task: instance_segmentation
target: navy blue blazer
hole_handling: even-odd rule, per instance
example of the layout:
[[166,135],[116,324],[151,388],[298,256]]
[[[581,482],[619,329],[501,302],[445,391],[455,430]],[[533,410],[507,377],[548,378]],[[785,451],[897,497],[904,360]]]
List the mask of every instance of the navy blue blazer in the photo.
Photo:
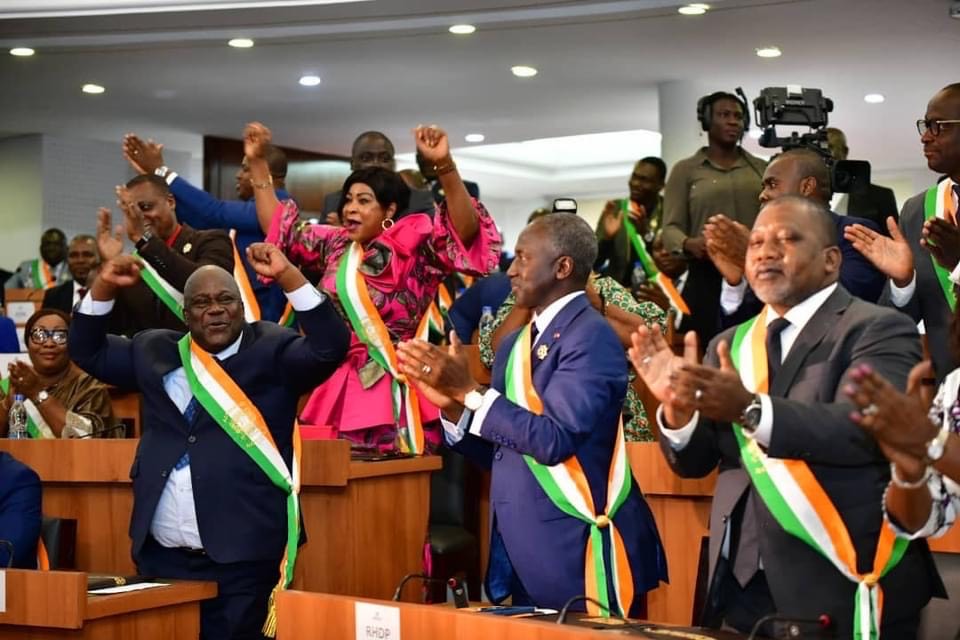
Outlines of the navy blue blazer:
[[[107,316],[91,316],[75,312],[68,345],[71,357],[86,372],[111,385],[142,392],[143,432],[130,473],[134,491],[134,506],[129,530],[135,562],[147,536],[168,475],[182,455],[188,450],[199,531],[207,554],[218,563],[280,559],[286,542],[286,496],[201,407],[190,424],[163,389],[163,376],[182,366],[176,343],[185,334],[169,330],[144,330],[131,339],[106,334]],[[318,308],[297,314],[306,335],[265,321],[244,325],[239,353],[223,361],[223,368],[260,410],[289,469],[292,454],[292,429],[300,396],[326,380],[344,358],[349,344],[349,332],[328,298]]]
[[[491,467],[491,521],[501,535],[512,566],[528,594],[538,606],[561,608],[570,597],[584,594],[585,545],[590,530],[587,524],[558,510],[539,485],[522,456],[527,453],[543,464],[554,465],[576,455],[585,472],[598,512],[606,505],[607,480],[622,404],[628,382],[625,349],[605,319],[591,307],[584,294],[567,303],[543,333],[534,351],[544,344],[548,353],[542,361],[534,354],[532,361],[532,380],[544,404],[544,415],[538,416],[501,397],[492,404],[482,426],[482,439],[468,435],[458,448]],[[638,614],[643,594],[667,579],[666,562],[654,519],[635,482],[631,479],[630,495],[613,519],[624,540],[633,574],[635,597],[631,612]],[[493,371],[493,387],[504,393],[506,363],[518,333],[514,333],[503,341],[496,355]]]
[[[9,541],[13,546],[13,557],[12,568],[36,569],[38,539],[40,535],[42,514],[41,505],[41,484],[38,475],[29,467],[20,462],[8,453],[0,451],[0,540]],[[5,545],[0,545],[0,570],[7,567],[11,555]]]

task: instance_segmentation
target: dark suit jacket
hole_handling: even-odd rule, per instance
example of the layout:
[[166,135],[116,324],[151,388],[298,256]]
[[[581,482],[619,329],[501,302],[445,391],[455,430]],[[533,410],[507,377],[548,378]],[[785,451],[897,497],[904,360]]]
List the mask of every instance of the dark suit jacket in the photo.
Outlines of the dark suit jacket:
[[889,235],[886,224],[886,217],[893,216],[897,220],[898,214],[895,196],[891,189],[870,183],[866,191],[850,193],[848,197],[847,213],[852,216],[862,217],[871,220],[877,224],[881,232],[885,235]]
[[[950,327],[953,315],[935,272],[931,254],[919,244],[924,220],[924,191],[910,198],[905,204],[900,219],[900,229],[910,246],[913,253],[916,278],[916,289],[910,301],[900,310],[907,314],[916,322],[923,320],[930,353],[937,379],[941,381],[949,373],[960,364],[952,354],[950,336]],[[887,287],[882,298],[883,302],[892,306],[889,297],[889,287]]]
[[[198,267],[210,264],[219,266],[231,273],[234,265],[232,244],[227,233],[221,230],[198,231],[184,224],[171,247],[157,237],[151,238],[139,252],[140,256],[149,263],[177,290],[182,291],[188,278]],[[150,289],[142,280],[132,287],[119,290],[114,309],[111,315],[110,332],[132,336],[143,329],[162,328],[183,331],[185,326]]]
[[52,308],[60,310],[68,314],[72,313],[73,305],[74,279],[71,280],[46,290],[45,289],[42,305],[43,308]]
[[[524,460],[523,454],[531,455],[542,464],[555,465],[576,454],[584,470],[598,511],[605,507],[607,480],[628,375],[623,347],[605,319],[591,308],[586,296],[579,296],[565,306],[544,332],[538,345],[546,345],[549,351],[543,360],[533,356],[533,383],[544,403],[544,415],[538,416],[501,397],[493,403],[482,426],[483,439],[468,435],[457,448],[491,468],[491,520],[501,535],[514,570],[533,601],[540,606],[560,608],[570,597],[584,593],[584,564],[588,525],[558,510],[543,491]],[[634,579],[635,595],[633,610],[636,614],[643,594],[667,578],[666,562],[653,517],[635,482],[631,481],[630,496],[613,519],[624,539]],[[493,370],[493,387],[504,392],[507,359],[517,336],[514,332],[498,349]]]
[[[859,571],[870,571],[882,521],[881,498],[889,480],[889,465],[873,439],[848,419],[852,408],[842,391],[851,368],[866,363],[899,388],[903,389],[910,369],[922,357],[916,327],[903,315],[854,298],[840,286],[806,324],[788,353],[770,391],[774,421],[768,454],[773,457],[805,460],[842,516],[856,549]],[[753,489],[742,466],[736,441],[730,425],[701,418],[687,447],[675,452],[663,436],[660,444],[671,467],[682,477],[703,477],[718,466],[720,471],[712,507],[710,539],[711,576],[719,556],[726,523],[744,492],[750,490],[759,532],[760,555],[778,614],[811,620],[826,612],[837,624],[837,637],[852,637],[855,586],[814,549],[783,531]],[[880,581],[884,591],[883,621],[896,622],[917,614],[931,597],[944,592],[924,541],[912,542],[899,565]],[[729,329],[718,336],[707,351],[707,361],[716,367],[715,345],[722,338],[730,344],[735,329]]]
[[[68,344],[71,357],[83,369],[103,382],[142,393],[144,424],[138,450],[130,472],[133,481],[134,505],[130,526],[133,558],[137,560],[171,469],[188,450],[200,537],[210,558],[221,563],[280,559],[286,540],[286,496],[202,408],[190,425],[164,390],[162,377],[182,366],[176,344],[184,333],[167,330],[146,330],[132,339],[106,335],[106,318],[75,313]],[[348,330],[329,299],[315,309],[297,314],[306,336],[267,321],[244,325],[239,353],[223,361],[223,369],[249,397],[265,419],[288,467],[292,457],[292,429],[299,397],[325,380],[345,356],[349,340]]]
[[[37,549],[41,526],[41,484],[38,475],[29,467],[20,462],[8,453],[0,451],[0,540],[9,541],[13,546],[13,568],[36,569]],[[0,570],[6,567],[9,560],[9,552],[4,545],[0,545]]]

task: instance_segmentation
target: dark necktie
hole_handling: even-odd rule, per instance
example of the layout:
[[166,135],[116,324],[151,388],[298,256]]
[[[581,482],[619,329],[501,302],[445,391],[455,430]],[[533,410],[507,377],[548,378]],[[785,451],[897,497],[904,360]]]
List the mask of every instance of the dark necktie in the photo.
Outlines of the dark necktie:
[[787,320],[783,318],[777,318],[767,326],[766,345],[768,365],[768,389],[770,388],[777,372],[780,370],[783,358],[780,338],[781,334],[791,323]]
[[531,327],[530,331],[531,339],[531,347],[535,345],[539,332],[536,322],[531,322]]
[[[195,396],[193,397],[183,412],[184,418],[187,423],[188,427],[192,428],[192,424],[196,418],[200,405]],[[175,466],[175,470],[181,470],[190,464],[190,459],[189,452],[185,452],[177,462]]]

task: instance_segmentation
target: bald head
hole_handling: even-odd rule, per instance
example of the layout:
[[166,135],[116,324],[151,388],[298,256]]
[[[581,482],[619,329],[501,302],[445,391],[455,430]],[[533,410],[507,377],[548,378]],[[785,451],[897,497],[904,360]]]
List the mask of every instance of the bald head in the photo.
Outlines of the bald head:
[[197,291],[204,288],[208,284],[213,284],[233,294],[239,298],[240,294],[238,285],[231,274],[221,267],[214,265],[205,265],[200,267],[189,276],[185,284],[183,293],[185,305],[189,304],[189,301]]

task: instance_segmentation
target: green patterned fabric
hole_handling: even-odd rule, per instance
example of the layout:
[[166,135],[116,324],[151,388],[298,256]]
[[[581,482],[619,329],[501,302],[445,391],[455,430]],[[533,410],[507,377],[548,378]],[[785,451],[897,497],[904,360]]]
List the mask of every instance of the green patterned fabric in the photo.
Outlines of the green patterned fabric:
[[[612,305],[639,316],[649,325],[658,324],[664,333],[666,329],[666,314],[658,305],[647,301],[638,302],[629,291],[611,277],[598,277],[592,283],[607,305]],[[625,437],[626,441],[656,441],[656,432],[651,427],[643,405],[638,395],[630,383],[624,401],[623,410]],[[487,327],[481,328],[479,334],[479,348],[481,360],[487,368],[492,368],[494,357],[492,342],[493,333],[503,322],[515,305],[515,297],[512,291],[497,312],[494,322]],[[632,384],[637,373],[630,367],[629,379]]]

